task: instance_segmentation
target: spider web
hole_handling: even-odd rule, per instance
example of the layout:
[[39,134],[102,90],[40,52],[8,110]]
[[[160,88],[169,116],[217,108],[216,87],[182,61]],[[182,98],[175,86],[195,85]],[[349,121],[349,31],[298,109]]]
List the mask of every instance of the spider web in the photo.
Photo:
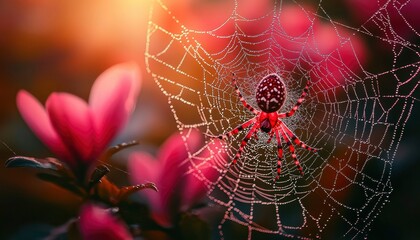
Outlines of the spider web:
[[[146,56],[147,68],[168,101],[179,130],[187,138],[191,130],[198,129],[206,136],[206,146],[196,152],[189,152],[190,158],[185,161],[192,166],[189,174],[193,174],[208,187],[208,196],[216,208],[222,208],[223,215],[218,224],[219,238],[232,239],[234,235],[250,239],[266,238],[268,234],[281,238],[293,237],[302,238],[343,237],[351,239],[367,237],[372,223],[386,203],[392,190],[391,181],[392,165],[407,122],[414,106],[418,103],[419,45],[408,37],[402,37],[392,23],[389,9],[395,10],[403,17],[401,9],[410,2],[379,1],[377,10],[364,22],[355,27],[342,23],[329,15],[322,1],[313,7],[297,1],[275,3],[256,17],[242,12],[241,1],[234,2],[230,8],[208,9],[209,15],[202,14],[201,19],[211,16],[220,20],[215,26],[209,23],[202,26],[180,14],[179,5],[168,2],[156,1],[151,10],[147,39]],[[276,140],[267,143],[268,135],[260,132],[249,141],[236,165],[230,164],[247,129],[225,141],[224,147],[217,150],[211,159],[197,157],[215,140],[208,135],[219,135],[230,131],[255,115],[242,106],[231,83],[233,72],[236,76],[239,88],[246,101],[255,108],[257,105],[254,98],[256,85],[267,74],[276,73],[283,78],[287,88],[287,99],[280,111],[285,113],[294,106],[308,80],[312,82],[308,96],[295,114],[283,121],[303,142],[320,150],[316,154],[296,146],[296,153],[305,173],[301,177],[285,145],[285,155],[282,160],[282,171],[279,180],[275,181],[277,159]],[[308,27],[297,35],[285,29],[284,18],[290,8],[298,10]],[[362,51],[360,45],[378,45],[387,50],[386,59],[378,59],[380,66],[370,67],[366,60],[367,48]],[[322,48],[323,41],[316,34],[320,23],[331,31],[337,45],[327,51]],[[211,162],[210,167],[218,172],[218,178],[206,176],[198,166]],[[420,36],[404,17],[404,23],[416,40]],[[376,61],[373,55],[368,61]]]

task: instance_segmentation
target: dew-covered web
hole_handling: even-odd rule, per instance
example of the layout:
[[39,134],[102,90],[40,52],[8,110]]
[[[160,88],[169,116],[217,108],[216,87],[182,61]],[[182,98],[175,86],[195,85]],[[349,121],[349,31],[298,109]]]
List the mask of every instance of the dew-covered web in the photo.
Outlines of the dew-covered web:
[[[283,78],[287,89],[287,101],[280,111],[285,112],[291,109],[299,97],[307,81],[312,82],[308,95],[296,114],[282,121],[303,141],[319,151],[315,153],[296,146],[296,153],[304,172],[303,177],[299,174],[289,151],[285,150],[280,178],[276,181],[277,141],[267,144],[268,134],[259,131],[256,138],[251,138],[236,166],[230,164],[247,129],[225,141],[224,147],[215,152],[210,164],[220,175],[216,178],[206,177],[197,166],[211,159],[195,157],[204,149],[190,153],[191,174],[195,174],[208,188],[208,196],[215,208],[222,209],[223,216],[218,223],[219,238],[232,239],[232,234],[244,232],[249,239],[270,234],[284,237],[319,238],[326,236],[353,238],[366,237],[374,220],[381,211],[392,190],[391,181],[392,165],[407,122],[414,106],[418,103],[419,45],[414,41],[420,36],[404,17],[402,10],[410,1],[377,1],[378,8],[357,26],[336,19],[327,11],[322,0],[313,6],[295,1],[278,1],[261,7],[243,6],[251,1],[228,3],[217,1],[210,7],[201,11],[194,22],[187,18],[186,5],[157,1],[151,10],[147,39],[146,61],[148,70],[167,99],[179,130],[186,138],[193,129],[200,130],[209,145],[216,140],[209,136],[227,133],[255,115],[241,105],[232,83],[232,74],[236,75],[239,89],[247,102],[256,108],[255,91],[257,83],[267,74],[276,73]],[[392,22],[391,10],[404,20],[403,24],[410,34],[402,35]],[[383,56],[376,60],[371,45],[384,50]]]

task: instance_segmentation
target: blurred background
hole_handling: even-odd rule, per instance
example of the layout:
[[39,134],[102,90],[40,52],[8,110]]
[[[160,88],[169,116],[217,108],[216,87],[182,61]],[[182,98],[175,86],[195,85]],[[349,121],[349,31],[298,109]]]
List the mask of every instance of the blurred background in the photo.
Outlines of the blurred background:
[[[27,90],[43,103],[52,91],[60,91],[72,93],[84,99],[88,99],[90,89],[97,76],[112,65],[126,61],[136,61],[142,69],[142,88],[136,111],[125,131],[114,143],[139,139],[144,147],[156,148],[170,135],[177,130],[166,100],[147,73],[144,64],[144,56],[147,25],[150,1],[125,0],[89,1],[84,2],[40,0],[19,0],[17,1],[0,1],[0,142],[0,156],[3,161],[14,155],[45,157],[53,156],[48,150],[33,134],[21,118],[17,110],[15,98],[19,89]],[[74,195],[51,184],[43,182],[35,176],[38,171],[29,169],[6,169],[1,163],[0,172],[0,239],[13,235],[20,236],[19,232],[36,232],[49,231],[48,225],[60,225],[78,214],[80,200]],[[114,181],[127,185],[127,174],[122,163],[121,170],[114,170]]]
[[[144,57],[150,0],[95,0],[79,2],[75,1],[29,0],[0,1],[0,156],[3,161],[15,155],[46,157],[52,155],[33,134],[20,117],[15,102],[16,93],[21,89],[26,89],[43,103],[52,91],[62,91],[69,92],[87,99],[92,83],[101,72],[112,65],[125,61],[135,61],[141,66],[143,83],[136,111],[127,127],[115,141],[115,143],[136,139],[140,141],[142,148],[155,149],[177,129],[166,98],[146,71]],[[25,169],[6,169],[0,164],[0,239],[26,231],[46,231],[48,225],[59,225],[76,215],[80,203],[75,196],[48,183],[44,183],[36,178],[36,171]],[[394,190],[388,203],[376,219],[369,235],[369,239],[413,239],[420,238],[420,230],[416,224],[420,213],[420,176],[420,152],[416,149],[420,144],[420,109],[415,105],[405,130],[393,168],[392,181]],[[350,14],[351,8],[343,1],[321,1],[331,17],[338,16],[338,20],[350,25],[360,25],[360,20]],[[208,6],[216,6],[216,2],[228,0],[183,0],[181,6],[185,8],[185,20],[194,23],[200,12]],[[124,184],[127,178],[123,163],[118,162],[112,177],[119,183]],[[410,41],[417,47],[420,43],[418,36],[410,36]],[[375,54],[369,59],[371,64],[375,64]],[[319,1],[315,1],[314,8],[318,6]]]

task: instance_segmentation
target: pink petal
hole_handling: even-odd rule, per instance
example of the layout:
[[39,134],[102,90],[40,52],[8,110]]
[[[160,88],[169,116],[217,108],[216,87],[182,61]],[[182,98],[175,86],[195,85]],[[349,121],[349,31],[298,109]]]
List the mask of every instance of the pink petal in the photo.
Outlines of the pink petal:
[[29,93],[26,91],[22,90],[18,92],[17,99],[17,106],[23,118],[28,125],[31,129],[44,144],[53,152],[63,160],[72,161],[73,157],[53,127],[49,118],[43,106]]
[[54,128],[69,149],[77,159],[83,161],[88,164],[95,160],[101,154],[100,150],[95,148],[95,144],[94,140],[95,132],[92,122],[91,113],[86,103],[81,99],[73,95],[65,93],[52,93],[48,99],[46,105],[48,113]]
[[[187,152],[185,148],[185,144],[180,135],[176,134],[171,136],[163,145],[158,156],[158,158],[162,165],[160,177],[158,183],[159,194],[161,199],[161,205],[165,207],[168,215],[172,215],[177,213],[179,209],[179,203],[178,199],[180,199],[182,193],[181,191],[186,179],[183,176],[187,170],[188,164],[181,164],[188,156]],[[172,209],[169,208],[170,205]]]
[[159,192],[149,191],[140,191],[139,193],[147,198],[151,211],[153,218],[156,222],[162,226],[167,227],[172,226],[171,214],[167,205],[164,204],[161,197],[162,191],[161,192],[162,186],[159,181],[159,178],[162,173],[162,167],[161,169],[162,162],[158,161],[148,154],[143,152],[139,152],[130,155],[129,160],[128,167],[132,183],[135,184],[142,184],[146,182],[154,182],[157,187]]
[[127,228],[124,223],[112,215],[105,209],[95,206],[91,204],[87,204],[82,207],[80,218],[79,227],[83,239],[96,240],[117,240],[119,239],[124,240],[133,239]]
[[206,149],[196,158],[194,160],[194,164],[196,165],[194,169],[194,173],[188,175],[187,177],[186,186],[183,190],[183,195],[182,204],[183,208],[190,209],[193,205],[198,203],[206,194],[208,189],[205,182],[212,183],[216,181],[220,174],[217,167],[224,166],[227,160],[227,155],[223,148],[224,144],[220,139],[215,139],[207,145]]
[[174,134],[164,142],[161,148],[158,158],[163,163],[161,176],[159,182],[160,184],[159,188],[162,198],[163,204],[167,205],[175,199],[181,198],[182,192],[182,188],[185,187],[185,175],[190,165],[188,152],[193,153],[197,151],[202,141],[200,134],[196,131],[193,131],[185,136],[178,134]]
[[[147,153],[143,152],[137,152],[130,155],[127,168],[130,174],[131,183],[135,185],[142,184],[148,182],[152,182],[156,184],[159,191],[159,185],[158,181],[161,170],[161,165],[154,157]],[[145,196],[153,207],[155,209],[161,208],[159,201],[157,201],[157,197],[159,194],[153,191],[144,190],[146,191],[140,191],[139,193]]]
[[140,88],[140,71],[138,67],[135,63],[130,62],[116,65],[108,69],[99,76],[92,87],[90,95],[89,103],[93,113],[97,132],[97,143],[100,147],[108,145],[109,142],[126,122],[129,116],[132,112],[135,106]]
[[140,184],[149,181],[155,181],[159,191],[158,193],[152,192],[148,193],[142,192],[148,198],[153,217],[161,226],[170,227],[173,223],[173,216],[179,213],[183,198],[184,188],[190,188],[186,185],[187,177],[186,173],[188,170],[190,162],[188,152],[193,153],[197,151],[202,142],[201,134],[197,131],[191,131],[184,136],[177,134],[172,135],[162,146],[158,157],[158,161],[154,160],[149,154],[143,153],[131,154],[128,167],[132,180],[134,184]]
[[162,209],[158,209],[160,210],[153,210],[151,213],[153,219],[161,226],[166,228],[170,228],[174,225],[172,216],[171,215],[168,210]]
[[[173,134],[165,141],[161,147],[157,158],[165,164],[168,161],[180,163],[188,158],[188,152],[193,153],[201,146],[202,140],[201,133],[195,130],[193,130],[183,136],[183,135],[177,133]],[[173,163],[168,163],[171,164]]]

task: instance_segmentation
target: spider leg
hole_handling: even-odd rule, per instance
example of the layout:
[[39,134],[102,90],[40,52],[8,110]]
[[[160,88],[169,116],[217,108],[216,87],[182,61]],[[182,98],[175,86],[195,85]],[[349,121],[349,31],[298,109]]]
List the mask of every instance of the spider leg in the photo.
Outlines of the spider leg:
[[275,132],[273,131],[275,130],[271,130],[269,134],[269,137],[267,143],[268,145],[270,143],[273,137]]
[[245,108],[246,108],[255,114],[258,114],[259,112],[246,102],[241,93],[237,85],[236,77],[234,73],[233,72],[232,84],[234,85],[235,89],[236,92],[240,100]]
[[257,118],[254,117],[242,124],[238,126],[229,132],[228,133],[216,136],[212,135],[207,135],[214,138],[218,138],[224,140],[228,139],[227,138],[237,134],[238,133],[244,129],[248,127],[252,124],[256,122],[257,122]]
[[258,130],[260,129],[256,129],[254,132],[253,137],[258,141],[259,140],[258,135]]
[[281,133],[282,137],[286,142],[286,143],[289,148],[289,152],[290,152],[296,166],[302,176],[304,175],[303,169],[299,161],[295,152],[295,149],[289,138],[285,132],[283,126],[285,124],[281,124],[280,126],[279,124],[279,132]]
[[310,84],[310,81],[307,81],[307,83],[300,97],[295,105],[290,111],[285,113],[281,113],[279,114],[279,118],[283,118],[292,116],[296,111],[305,99],[308,93]]
[[259,124],[257,123],[253,125],[253,126],[249,131],[242,141],[238,150],[233,160],[233,164],[236,164],[238,159],[240,158],[244,148],[249,140],[252,136],[255,131],[259,128]]
[[317,152],[317,149],[309,146],[307,145],[296,136],[285,124],[282,124],[282,127],[283,129],[291,139],[291,141],[303,148],[310,151],[315,152]]
[[277,166],[277,174],[276,179],[277,181],[280,177],[281,169],[281,161],[283,157],[283,152],[282,143],[280,137],[279,130],[276,130],[276,134],[277,146],[278,155]]

